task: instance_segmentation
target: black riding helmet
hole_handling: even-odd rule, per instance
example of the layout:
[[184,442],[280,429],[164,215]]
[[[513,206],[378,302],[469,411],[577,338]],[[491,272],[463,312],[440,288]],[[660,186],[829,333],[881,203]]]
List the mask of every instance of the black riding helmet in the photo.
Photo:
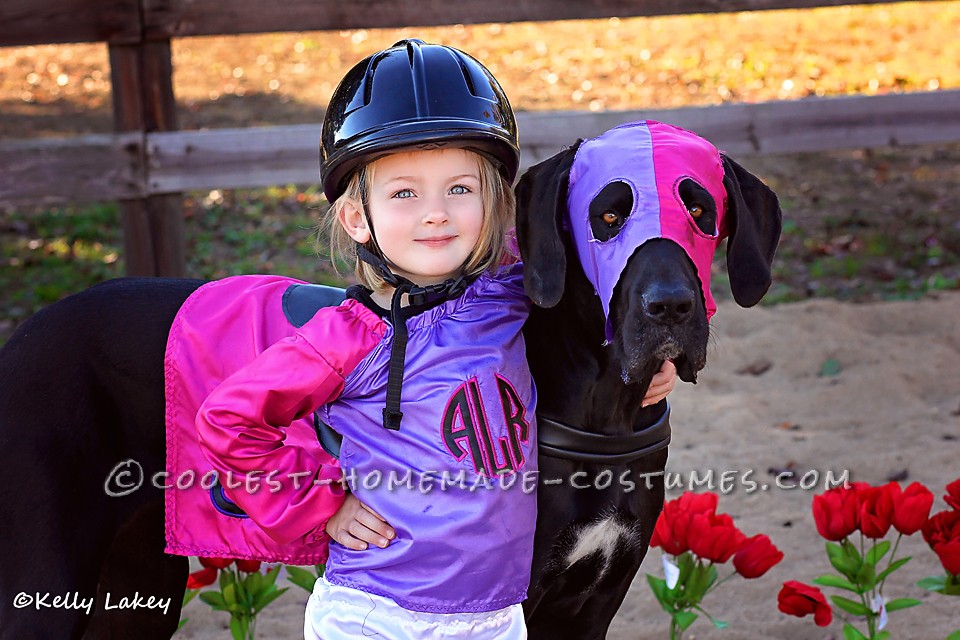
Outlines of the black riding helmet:
[[451,142],[489,157],[511,184],[519,167],[519,151],[516,121],[506,95],[493,75],[477,60],[454,48],[411,39],[402,41],[361,61],[347,73],[334,92],[324,117],[321,140],[321,177],[327,201],[332,202],[345,191],[348,178],[357,167],[387,151],[408,146],[430,148],[430,143]]

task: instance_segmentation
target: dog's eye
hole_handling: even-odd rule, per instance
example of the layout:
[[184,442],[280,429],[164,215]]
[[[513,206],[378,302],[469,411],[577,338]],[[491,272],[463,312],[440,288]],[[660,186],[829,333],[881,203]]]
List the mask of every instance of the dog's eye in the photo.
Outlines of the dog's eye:
[[693,204],[689,206],[688,205],[687,209],[690,214],[694,219],[698,219],[702,215],[704,211],[703,207],[697,204]]
[[602,220],[608,225],[612,227],[619,224],[620,218],[618,214],[612,211],[607,210],[602,215]]

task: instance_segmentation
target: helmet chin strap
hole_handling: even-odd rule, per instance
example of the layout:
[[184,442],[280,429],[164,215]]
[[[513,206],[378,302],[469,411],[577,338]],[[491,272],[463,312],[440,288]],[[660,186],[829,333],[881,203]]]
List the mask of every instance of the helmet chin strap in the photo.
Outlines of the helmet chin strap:
[[[371,235],[371,242],[375,253],[359,243],[356,248],[357,257],[372,266],[388,285],[395,288],[391,299],[390,320],[394,330],[394,340],[392,345],[389,366],[386,405],[383,411],[383,427],[392,430],[399,430],[403,414],[400,408],[406,346],[408,338],[406,321],[418,307],[458,298],[466,289],[470,281],[464,274],[448,279],[441,283],[425,286],[418,285],[406,278],[392,272],[378,243],[368,208],[365,168],[361,168],[359,177],[363,214]],[[409,307],[405,308],[401,306],[403,294],[408,294]]]

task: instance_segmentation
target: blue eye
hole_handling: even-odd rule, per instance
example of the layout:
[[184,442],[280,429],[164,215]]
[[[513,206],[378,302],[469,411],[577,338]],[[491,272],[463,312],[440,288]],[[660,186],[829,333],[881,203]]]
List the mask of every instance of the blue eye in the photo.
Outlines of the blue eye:
[[450,192],[455,195],[462,195],[467,194],[471,192],[469,188],[463,185],[456,185],[451,188]]
[[401,199],[405,199],[410,198],[414,196],[412,190],[408,189],[403,189],[393,194],[393,198]]

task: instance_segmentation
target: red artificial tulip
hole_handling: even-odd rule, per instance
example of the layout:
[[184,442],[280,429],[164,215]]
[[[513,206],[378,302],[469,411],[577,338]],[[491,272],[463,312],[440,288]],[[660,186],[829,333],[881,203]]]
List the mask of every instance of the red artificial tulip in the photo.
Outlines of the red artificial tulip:
[[946,486],[947,493],[944,497],[947,504],[956,510],[960,510],[960,478],[959,478]]
[[832,610],[820,589],[795,581],[789,581],[784,583],[782,588],[778,595],[778,607],[781,612],[798,617],[804,617],[813,612],[816,625],[824,627],[832,623]]
[[683,493],[676,501],[679,508],[692,513],[700,513],[707,514],[716,512],[716,508],[718,504],[718,495],[712,492],[704,493],[696,493],[687,491]]
[[254,573],[259,572],[261,565],[261,561],[253,560],[248,560],[236,559],[236,565],[239,570],[243,572],[250,573]]
[[883,538],[891,527],[894,510],[894,492],[900,488],[894,483],[889,483],[880,487],[866,486],[855,490],[859,501],[859,529],[867,537],[873,539]]
[[214,583],[217,579],[218,571],[215,567],[208,567],[190,574],[188,577],[186,588],[191,590],[195,589],[199,589]]
[[960,577],[960,538],[937,544],[933,549],[940,560],[942,565],[947,572],[954,576]]
[[934,494],[927,488],[918,482],[914,482],[901,492],[899,485],[894,484],[893,495],[893,511],[892,524],[897,531],[904,535],[911,535],[917,532],[927,520],[934,500]]
[[665,553],[672,555],[680,555],[689,550],[688,535],[691,520],[694,515],[700,513],[714,513],[718,502],[718,496],[714,493],[697,494],[692,492],[685,492],[679,498],[666,502],[655,526],[651,539],[650,546],[662,548]]
[[234,562],[234,559],[222,558],[212,558],[200,557],[199,560],[202,566],[207,568],[224,569]]
[[838,487],[827,491],[813,498],[812,510],[817,529],[821,536],[830,541],[838,541],[842,540],[858,529],[859,521],[859,499],[855,488]]
[[699,513],[692,516],[690,523],[690,528],[687,534],[687,540],[691,551],[702,559],[709,560],[718,563],[725,563],[743,543],[745,536],[735,526],[731,517],[727,514]]
[[945,570],[952,575],[960,575],[960,510],[943,511],[930,518],[923,526],[922,533],[925,540],[938,556]]
[[741,576],[747,579],[759,578],[783,559],[784,555],[772,542],[768,536],[760,534],[745,540],[734,556],[733,563],[736,570]]

